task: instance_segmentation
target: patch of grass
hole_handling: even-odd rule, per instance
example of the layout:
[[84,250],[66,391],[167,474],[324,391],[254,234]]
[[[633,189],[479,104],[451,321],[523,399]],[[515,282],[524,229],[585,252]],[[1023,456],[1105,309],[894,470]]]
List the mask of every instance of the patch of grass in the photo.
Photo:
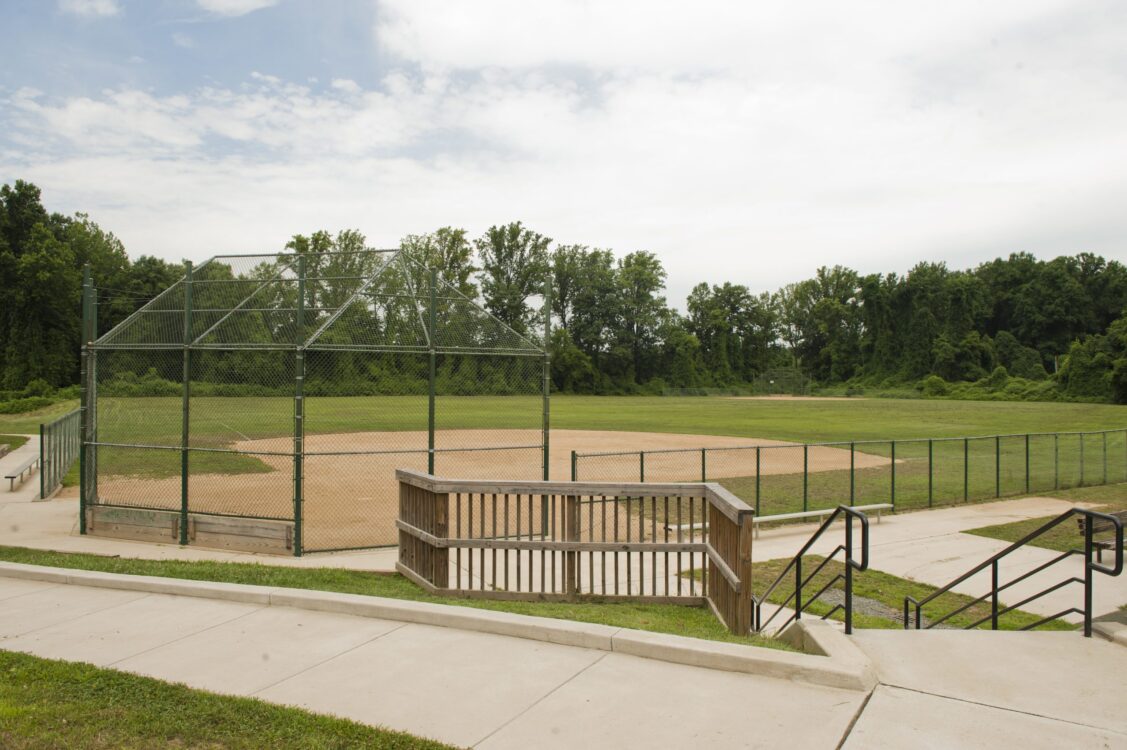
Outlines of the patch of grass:
[[99,556],[79,553],[62,553],[15,547],[0,547],[0,560],[36,565],[93,570],[116,573],[318,590],[412,600],[592,623],[787,650],[787,645],[773,639],[751,636],[745,637],[732,635],[707,608],[663,604],[603,602],[564,603],[550,602],[518,602],[465,599],[430,595],[399,574],[367,572],[332,568],[302,568],[256,564],[201,561],[147,560]]
[[0,651],[0,745],[11,750],[38,748],[142,748],[175,747],[208,748],[380,748],[390,750],[440,749],[450,746],[414,736],[296,709],[272,705],[255,699],[219,695],[166,682],[84,664],[44,659],[23,654]]
[[[1097,504],[1096,510],[1113,512],[1127,509],[1127,482],[1096,487],[1086,487],[1050,493],[1052,497],[1078,502]],[[1069,519],[1030,541],[1031,545],[1062,552],[1074,549],[1083,550],[1084,538],[1080,533],[1078,523],[1073,519]],[[1020,540],[1054,518],[1054,515],[983,527],[964,531],[970,534],[1011,542]]]
[[37,410],[20,414],[0,414],[0,432],[8,433],[37,434],[41,423],[49,422],[70,412],[79,407],[78,399],[73,399],[59,402]]
[[[863,597],[884,605],[896,613],[902,613],[905,596],[911,596],[918,601],[934,593],[938,588],[871,569],[862,573],[854,573],[854,625],[859,628],[903,628],[902,622],[878,615],[859,612],[864,606],[858,603],[856,597]],[[778,577],[789,563],[789,559],[777,559],[755,564],[753,568],[753,589],[759,596]],[[923,614],[926,619],[938,618],[972,601],[973,597],[948,591],[924,607]],[[990,614],[990,602],[986,601],[972,606],[943,623],[954,627],[965,627]],[[808,584],[803,587],[804,596],[812,596],[835,576],[844,572],[844,563],[834,559]],[[1015,609],[999,618],[999,627],[1005,630],[1015,630],[1038,621],[1042,616]],[[774,590],[767,600],[780,605],[794,594],[794,585],[789,580]],[[833,607],[819,600],[804,610],[820,617],[830,611]],[[1052,621],[1039,628],[1051,630],[1072,630],[1075,626],[1062,621]],[[804,571],[811,571],[825,558],[811,555],[803,559]],[[844,620],[844,613],[840,611],[830,616],[835,620]],[[843,590],[844,582],[839,582],[833,588]],[[769,616],[773,609],[767,607],[764,616]],[[980,627],[989,627],[989,621]]]
[[22,435],[18,435],[0,434],[0,445],[7,444],[12,451],[27,443],[28,438]]

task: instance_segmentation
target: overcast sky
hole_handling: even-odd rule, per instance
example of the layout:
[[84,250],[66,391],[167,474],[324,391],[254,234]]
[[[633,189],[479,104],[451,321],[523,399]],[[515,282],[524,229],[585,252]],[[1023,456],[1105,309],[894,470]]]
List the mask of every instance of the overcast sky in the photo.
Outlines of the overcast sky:
[[732,281],[763,291],[810,276],[819,265],[843,264],[864,271],[905,271],[923,259],[964,267],[1018,250],[1045,257],[1087,251],[1127,260],[1127,2],[1070,0],[756,3],[702,1],[402,0],[319,2],[300,0],[5,0],[0,6],[0,183],[23,177],[39,184],[49,210],[84,211],[123,240],[130,254],[201,260],[216,253],[278,250],[291,234],[359,227],[375,246],[395,246],[402,235],[455,224],[477,236],[490,225],[518,219],[559,242],[657,253],[669,269],[669,300],[679,306],[694,283]]

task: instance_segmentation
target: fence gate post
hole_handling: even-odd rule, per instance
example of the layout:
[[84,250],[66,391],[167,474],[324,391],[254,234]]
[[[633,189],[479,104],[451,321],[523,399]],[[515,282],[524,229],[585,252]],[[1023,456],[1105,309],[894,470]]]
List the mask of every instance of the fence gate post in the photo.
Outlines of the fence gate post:
[[542,368],[542,433],[543,455],[543,480],[548,482],[550,473],[550,400],[551,378],[550,344],[551,332],[552,281],[550,273],[545,279],[544,310],[544,354]]
[[436,415],[435,410],[436,388],[436,291],[437,273],[436,269],[431,269],[429,274],[428,283],[429,298],[428,307],[428,325],[430,329],[428,337],[428,352],[429,358],[428,381],[428,473],[433,475],[435,471],[435,437]]
[[808,511],[808,478],[809,474],[808,469],[808,451],[809,445],[804,443],[803,446],[803,512]]

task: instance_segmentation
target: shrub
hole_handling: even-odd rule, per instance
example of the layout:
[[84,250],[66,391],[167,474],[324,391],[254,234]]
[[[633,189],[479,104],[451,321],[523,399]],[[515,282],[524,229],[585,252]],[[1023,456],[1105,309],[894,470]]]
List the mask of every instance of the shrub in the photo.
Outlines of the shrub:
[[926,397],[940,397],[948,395],[950,389],[948,383],[941,377],[937,375],[930,375],[922,381],[921,393]]

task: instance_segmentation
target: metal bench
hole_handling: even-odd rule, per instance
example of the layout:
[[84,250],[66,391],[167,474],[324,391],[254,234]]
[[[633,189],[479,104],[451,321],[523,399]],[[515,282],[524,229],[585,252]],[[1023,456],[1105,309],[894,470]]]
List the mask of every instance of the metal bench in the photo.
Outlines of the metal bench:
[[29,476],[34,472],[35,467],[37,467],[41,459],[38,454],[18,465],[5,475],[5,478],[9,479],[10,483],[9,491],[13,491],[16,481],[23,482],[25,473]]
[[[1096,517],[1092,522],[1093,545],[1097,551],[1097,562],[1102,563],[1102,554],[1104,550],[1112,550],[1115,544],[1114,537],[1107,539],[1094,539],[1095,534],[1108,533],[1114,534],[1115,526],[1111,521]],[[1077,517],[1080,535],[1084,536],[1086,532],[1086,525],[1088,517],[1081,515]],[[1120,511],[1107,514],[1118,518],[1127,525],[1127,511]]]
[[[809,511],[789,513],[757,517],[752,520],[756,535],[758,538],[761,524],[787,520],[813,518],[824,518],[835,512],[836,508],[818,509]],[[852,509],[866,513],[875,511],[878,523],[881,519],[881,513],[885,510],[894,510],[895,506],[890,503],[881,503],[856,506]],[[671,531],[694,531],[707,529],[707,524],[693,524],[673,525],[664,527]]]

